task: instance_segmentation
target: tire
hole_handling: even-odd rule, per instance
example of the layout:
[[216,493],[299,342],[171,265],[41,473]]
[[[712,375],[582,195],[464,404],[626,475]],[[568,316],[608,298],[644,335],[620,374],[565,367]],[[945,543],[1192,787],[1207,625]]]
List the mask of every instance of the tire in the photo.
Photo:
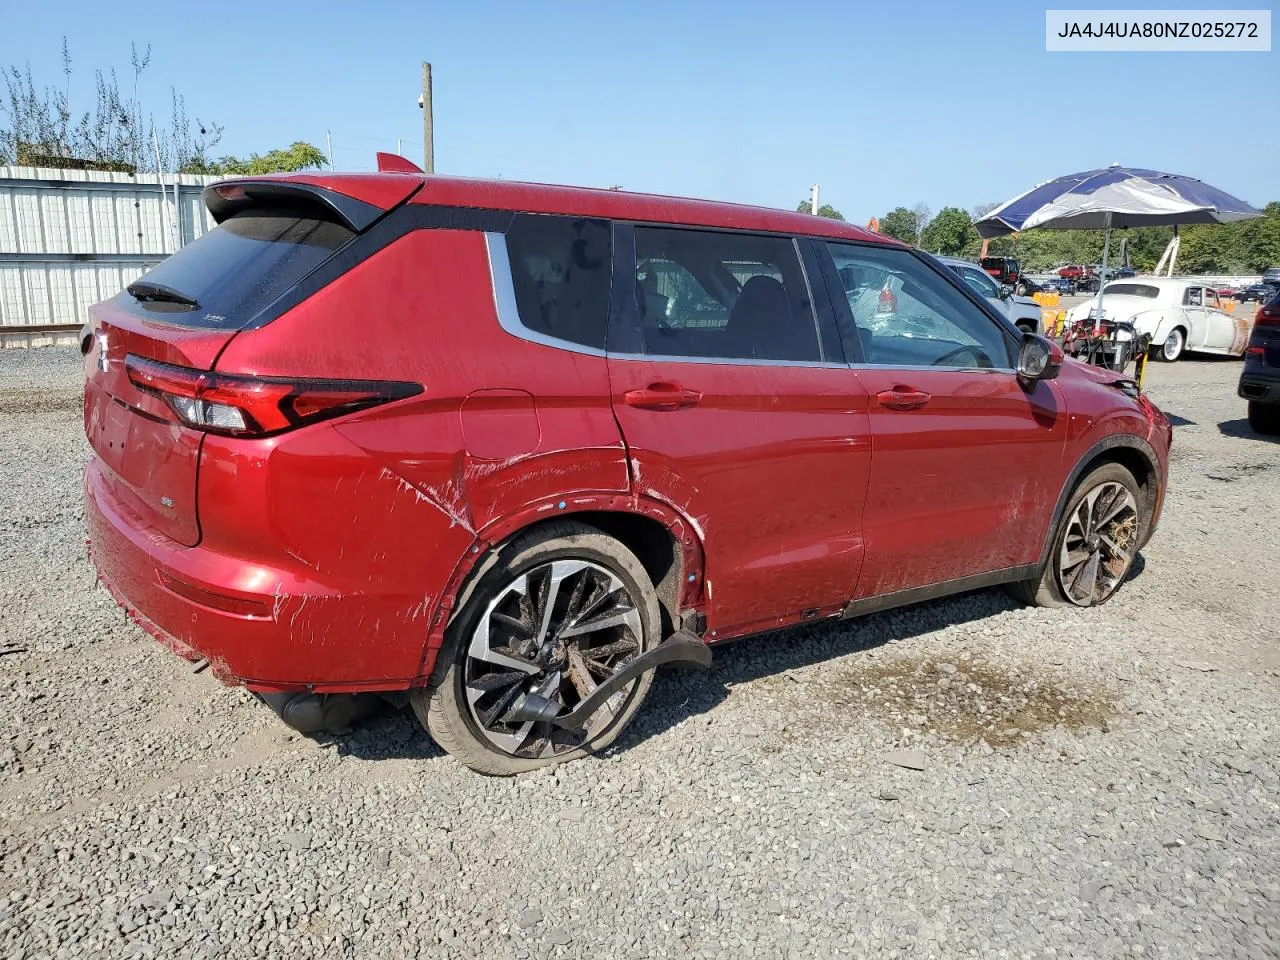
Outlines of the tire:
[[1027,288],[1025,284],[1019,283],[1015,288],[1016,295],[1023,296],[1027,296]]
[[1016,328],[1021,332],[1025,334],[1030,333],[1036,333],[1035,328],[1029,323],[1024,321],[1015,324]]
[[[1040,577],[1011,584],[1007,588],[1015,598],[1027,604],[1042,607],[1095,606],[1110,600],[1124,583],[1142,539],[1141,491],[1133,475],[1120,464],[1106,463],[1091,471],[1076,486],[1053,534],[1048,560]],[[1096,544],[1081,527],[1081,510],[1095,490],[1099,495],[1084,511],[1098,516],[1103,515],[1116,502],[1106,499],[1118,488],[1127,493],[1129,500],[1115,516],[1100,526],[1107,537],[1098,538]],[[1121,563],[1108,547],[1107,542],[1128,546],[1127,554]],[[1091,585],[1084,581],[1089,562],[1095,562],[1095,582]],[[1083,553],[1089,558],[1065,565],[1068,556],[1073,561]],[[1101,555],[1099,560],[1093,561],[1093,553]],[[1123,540],[1115,534],[1123,532]]]
[[[652,683],[652,671],[643,674],[620,692],[588,722],[588,730],[576,734],[555,730],[549,723],[492,721],[487,726],[481,717],[501,715],[521,693],[537,692],[570,708],[581,699],[574,676],[583,671],[598,682],[609,670],[592,674],[580,652],[632,642],[633,649],[621,652],[596,668],[613,669],[661,642],[660,608],[654,586],[639,559],[619,542],[580,522],[557,522],[541,526],[501,547],[461,598],[460,610],[449,626],[430,685],[410,695],[415,714],[439,746],[473,770],[488,775],[509,776],[599,753],[615,741],[639,709]],[[595,631],[582,631],[566,642],[559,633],[577,627],[572,611],[576,600],[579,611],[602,594],[605,614],[627,621]],[[495,635],[509,641],[498,649],[521,654],[520,660],[539,672],[477,694],[474,706],[468,695],[467,680],[509,677],[528,670],[512,669],[513,659],[490,648]],[[542,603],[550,591],[552,599],[550,617]],[[528,621],[523,627],[510,626],[518,619]],[[567,598],[559,588],[570,583]]]
[[1185,331],[1179,327],[1175,327],[1164,342],[1155,348],[1155,356],[1163,362],[1176,362],[1185,351],[1186,337]]
[[1269,436],[1280,435],[1280,404],[1265,404],[1250,400],[1248,404],[1248,421],[1252,430],[1257,434]]

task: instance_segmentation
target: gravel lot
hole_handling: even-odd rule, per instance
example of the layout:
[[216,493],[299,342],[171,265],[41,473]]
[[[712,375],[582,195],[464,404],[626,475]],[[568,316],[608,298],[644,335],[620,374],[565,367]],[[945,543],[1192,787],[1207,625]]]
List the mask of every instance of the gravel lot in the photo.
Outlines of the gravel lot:
[[1091,611],[1026,610],[993,589],[863,620],[777,634],[719,649],[711,674],[663,673],[637,722],[611,755],[512,780],[482,779],[441,754],[410,717],[388,712],[349,737],[326,744],[295,736],[243,691],[223,688],[136,630],[96,584],[84,552],[80,502],[79,356],[63,348],[0,353],[0,623],[0,661],[0,957],[871,957],[1280,957],[1280,589],[1274,533],[1280,501],[1280,448],[1249,433],[1232,360],[1152,366],[1149,393],[1176,419],[1172,488],[1163,524],[1136,578],[1110,605]]

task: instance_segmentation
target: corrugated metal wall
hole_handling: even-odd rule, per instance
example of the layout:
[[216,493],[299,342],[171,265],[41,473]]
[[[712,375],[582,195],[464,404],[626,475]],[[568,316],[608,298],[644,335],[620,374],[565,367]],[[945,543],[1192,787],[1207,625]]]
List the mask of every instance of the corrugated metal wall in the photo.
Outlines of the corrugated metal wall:
[[84,322],[88,305],[111,296],[169,254],[214,227],[201,200],[202,187],[220,178],[179,174],[175,204],[173,175],[164,177],[164,197],[156,175],[0,166],[0,329],[30,325]]

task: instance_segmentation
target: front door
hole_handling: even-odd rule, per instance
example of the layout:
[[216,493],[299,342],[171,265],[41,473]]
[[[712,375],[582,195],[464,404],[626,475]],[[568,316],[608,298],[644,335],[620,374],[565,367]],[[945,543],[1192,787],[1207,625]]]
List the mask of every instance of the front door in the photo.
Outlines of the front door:
[[867,397],[840,357],[823,355],[810,288],[793,238],[637,225],[617,227],[614,306],[608,359],[614,410],[626,441],[635,493],[667,503],[684,515],[702,538],[706,554],[708,628],[717,639],[839,610],[853,593],[864,553],[859,523],[871,463]]
[[894,313],[877,315],[859,309],[865,298],[856,290],[847,290],[845,324],[857,356],[853,372],[868,395],[873,448],[871,474],[863,521],[866,556],[856,596],[867,598],[1035,563],[1065,471],[1063,459],[1067,424],[1060,391],[1052,381],[1023,385],[1012,370],[1016,341],[1004,327],[958,289],[946,275],[909,250],[829,242],[838,273],[875,288],[892,276],[899,291]]

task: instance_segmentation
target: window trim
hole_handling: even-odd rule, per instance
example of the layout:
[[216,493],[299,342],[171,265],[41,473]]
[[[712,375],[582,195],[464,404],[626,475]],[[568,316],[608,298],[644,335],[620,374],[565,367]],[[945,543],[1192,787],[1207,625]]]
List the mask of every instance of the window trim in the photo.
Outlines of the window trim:
[[791,243],[808,294],[819,360],[775,360],[755,358],[708,357],[655,354],[615,349],[611,346],[624,336],[633,343],[643,345],[638,305],[635,301],[634,284],[615,283],[606,338],[606,354],[610,359],[743,366],[817,368],[847,368],[845,361],[826,358],[826,344],[821,324],[819,296],[826,293],[825,288],[819,294],[809,273],[801,241],[806,238],[795,234],[648,221],[613,220],[614,278],[634,275],[637,266],[635,236],[635,228],[644,228],[712,233],[786,240]]
[[[497,318],[502,329],[515,337],[545,346],[595,357],[603,357],[607,354],[604,350],[542,333],[524,325],[519,314],[505,233],[484,232],[488,258],[491,286]],[[605,340],[607,344],[608,330],[608,320],[606,320]],[[610,303],[614,284],[610,279]]]
[[[867,362],[862,356],[860,343],[854,342],[852,348],[859,360],[846,365],[853,369],[898,370],[926,370],[946,372],[959,372],[1016,373],[1016,360],[1019,338],[1014,334],[1011,322],[997,313],[993,304],[973,291],[960,275],[932,257],[914,248],[849,239],[824,237],[816,239],[822,248],[821,254],[827,261],[831,276],[839,279],[829,244],[835,244],[879,250],[901,250],[941,277],[972,304],[992,322],[1005,341],[1008,366],[993,367],[883,364]],[[851,345],[847,332],[857,329],[851,310],[840,286],[841,295],[832,297],[836,311],[843,319],[841,334],[846,356],[850,355]]]

